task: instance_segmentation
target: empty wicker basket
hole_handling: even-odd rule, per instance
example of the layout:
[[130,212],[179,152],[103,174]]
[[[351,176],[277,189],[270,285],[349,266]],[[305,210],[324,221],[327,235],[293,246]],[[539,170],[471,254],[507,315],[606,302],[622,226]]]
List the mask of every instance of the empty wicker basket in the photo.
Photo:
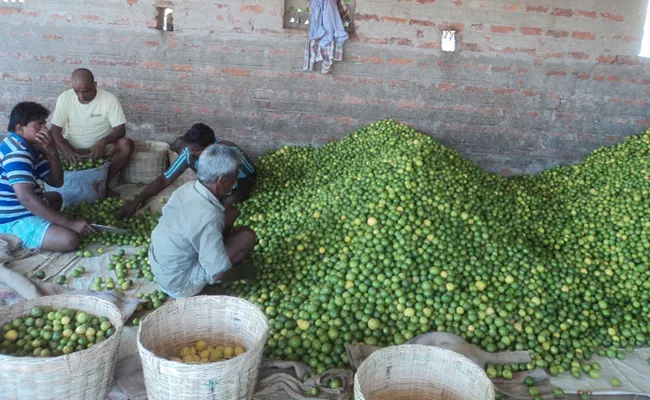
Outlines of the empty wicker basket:
[[65,295],[54,295],[21,302],[0,310],[0,326],[16,318],[28,315],[34,306],[51,306],[57,309],[66,308],[88,312],[98,317],[108,317],[116,332],[104,341],[89,349],[61,356],[48,358],[0,356],[0,399],[28,399],[32,400],[51,399],[79,399],[104,399],[112,387],[114,368],[121,334],[123,327],[122,317],[119,309],[110,302],[89,296]]
[[136,141],[134,151],[122,174],[123,179],[126,183],[139,184],[147,184],[153,181],[165,171],[169,164],[169,158],[168,153],[170,146],[166,142],[150,141]]
[[494,400],[494,390],[491,381],[480,367],[464,356],[449,350],[429,346],[415,345],[403,345],[382,349],[373,353],[361,364],[354,378],[355,400]]
[[[147,316],[141,324],[138,333],[138,347],[143,367],[148,400],[186,400],[219,399],[228,400],[250,399],[253,395],[263,351],[268,333],[268,321],[262,312],[252,304],[242,299],[224,296],[201,296],[192,298],[180,299],[165,305]],[[186,364],[168,360],[170,356],[177,354],[180,349],[199,340],[206,340],[209,344],[238,345],[244,347],[246,352],[229,360],[206,364]]]

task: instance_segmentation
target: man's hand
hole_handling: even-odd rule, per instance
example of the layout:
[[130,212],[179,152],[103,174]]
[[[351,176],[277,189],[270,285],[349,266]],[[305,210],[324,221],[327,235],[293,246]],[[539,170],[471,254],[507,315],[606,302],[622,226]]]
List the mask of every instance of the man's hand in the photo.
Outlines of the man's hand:
[[69,151],[63,150],[65,160],[69,163],[76,163],[80,161],[81,161],[81,156],[77,152],[73,150]]
[[99,139],[91,149],[91,153],[90,154],[91,157],[96,160],[105,156],[107,144],[106,143],[103,139]]
[[128,218],[134,215],[136,212],[138,208],[139,204],[136,202],[130,202],[119,208],[116,214],[117,219],[123,219]]
[[53,141],[47,128],[44,128],[36,134],[35,142],[36,141],[35,145],[38,150],[43,154],[47,156],[51,156],[55,155],[57,150],[56,146]]
[[82,220],[76,220],[71,222],[68,226],[68,228],[72,230],[78,234],[82,236],[88,235],[89,234],[95,232],[94,228],[86,221]]

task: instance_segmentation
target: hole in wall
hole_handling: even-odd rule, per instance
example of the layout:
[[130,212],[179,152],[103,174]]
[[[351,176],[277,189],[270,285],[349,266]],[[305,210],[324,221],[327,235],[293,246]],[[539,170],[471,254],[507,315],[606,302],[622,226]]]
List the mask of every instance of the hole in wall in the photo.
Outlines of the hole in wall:
[[173,9],[169,7],[156,7],[156,29],[164,31],[174,31],[173,16]]

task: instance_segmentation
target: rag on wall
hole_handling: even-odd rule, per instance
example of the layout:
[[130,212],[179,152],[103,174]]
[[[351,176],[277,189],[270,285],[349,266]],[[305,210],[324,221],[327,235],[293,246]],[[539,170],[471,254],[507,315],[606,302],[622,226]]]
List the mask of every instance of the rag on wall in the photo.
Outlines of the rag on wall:
[[324,75],[329,72],[334,61],[342,61],[343,57],[343,44],[348,38],[348,34],[345,29],[337,0],[312,0],[310,28],[304,56],[303,70],[308,71],[313,70],[315,63],[321,62],[321,71]]

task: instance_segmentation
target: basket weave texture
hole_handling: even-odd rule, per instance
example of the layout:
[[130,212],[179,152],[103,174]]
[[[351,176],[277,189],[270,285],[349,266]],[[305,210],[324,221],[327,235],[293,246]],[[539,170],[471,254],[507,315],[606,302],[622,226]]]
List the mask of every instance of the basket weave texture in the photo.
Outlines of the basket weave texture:
[[[201,296],[190,298],[182,298],[166,304],[146,317],[142,322],[138,331],[138,348],[142,361],[148,400],[186,400],[219,399],[228,400],[251,399],[254,391],[263,350],[268,334],[268,322],[264,314],[252,304],[244,300],[226,296]],[[199,340],[204,340],[210,345],[243,346],[246,352],[229,360],[206,364],[186,364],[168,360],[170,356],[177,354],[182,347],[190,345]]]
[[122,173],[123,180],[127,183],[137,184],[141,183],[146,184],[150,183],[163,173],[167,168],[169,164],[169,158],[168,154],[170,146],[166,142],[152,141],[137,141],[133,152]]
[[89,296],[67,295],[55,295],[24,301],[0,310],[0,326],[16,318],[28,315],[34,306],[50,306],[56,309],[67,308],[86,312],[98,317],[108,317],[116,332],[104,341],[86,350],[56,357],[14,357],[0,354],[0,399],[28,399],[32,400],[51,399],[64,399],[87,400],[104,399],[111,389],[116,358],[123,326],[120,310],[110,302]]
[[354,378],[354,399],[360,400],[494,400],[494,389],[492,383],[483,370],[469,359],[452,351],[431,346],[413,345],[401,345],[378,350],[370,355],[360,366]]

